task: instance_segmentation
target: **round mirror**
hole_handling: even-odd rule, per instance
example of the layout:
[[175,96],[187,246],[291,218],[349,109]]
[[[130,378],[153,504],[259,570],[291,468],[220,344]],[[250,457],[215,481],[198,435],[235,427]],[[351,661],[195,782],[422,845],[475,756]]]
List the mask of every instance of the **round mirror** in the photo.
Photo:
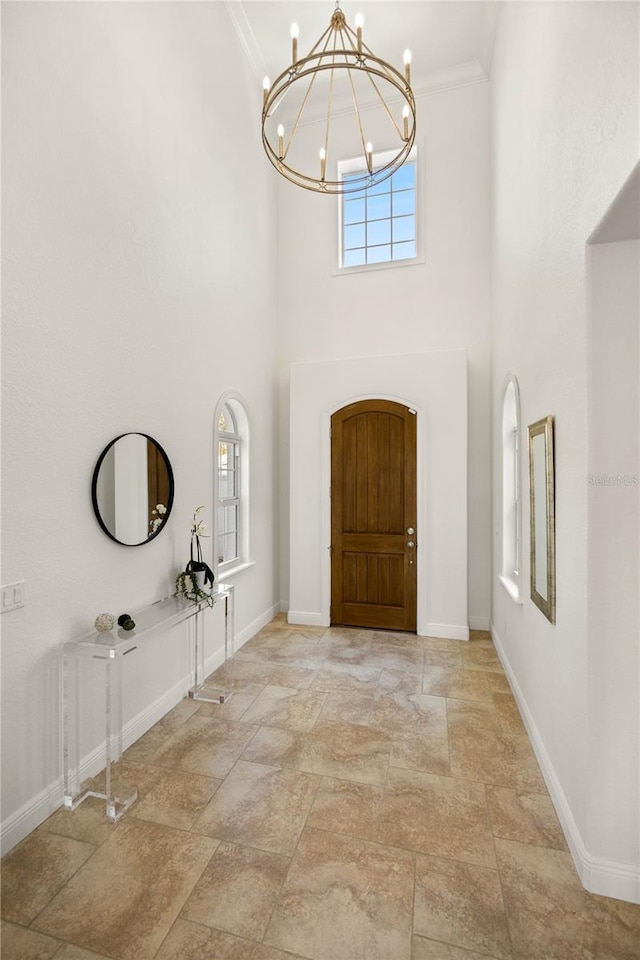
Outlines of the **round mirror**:
[[104,449],[97,462],[92,481],[92,498],[94,510],[101,527],[110,538],[123,545],[140,545],[154,539],[165,526],[172,508],[174,493],[173,472],[166,453],[157,441],[143,433],[128,433],[116,438]]

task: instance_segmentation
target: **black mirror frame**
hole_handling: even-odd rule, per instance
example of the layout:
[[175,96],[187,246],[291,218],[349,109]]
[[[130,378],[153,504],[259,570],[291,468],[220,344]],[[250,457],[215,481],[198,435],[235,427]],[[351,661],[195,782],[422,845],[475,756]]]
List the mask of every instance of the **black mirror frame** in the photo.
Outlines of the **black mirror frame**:
[[[104,448],[97,461],[92,480],[91,494],[94,513],[102,530],[112,541],[126,547],[135,547],[144,545],[155,539],[163,530],[170,515],[174,499],[174,476],[172,467],[165,450],[156,439],[145,433],[138,431],[129,431],[116,437]],[[107,454],[117,441],[132,434],[136,434],[144,437],[155,445],[162,457],[167,470],[170,492],[163,522],[155,532],[151,534],[144,540],[134,544],[124,543],[116,538],[106,526],[100,514],[97,498],[97,485],[100,468]]]

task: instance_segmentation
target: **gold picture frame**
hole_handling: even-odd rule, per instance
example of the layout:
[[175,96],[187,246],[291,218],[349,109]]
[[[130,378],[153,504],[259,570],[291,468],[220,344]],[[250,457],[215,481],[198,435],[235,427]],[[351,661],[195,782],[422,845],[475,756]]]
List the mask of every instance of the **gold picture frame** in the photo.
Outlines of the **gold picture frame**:
[[552,624],[556,621],[555,495],[554,434],[554,416],[548,416],[528,426],[530,513],[530,587],[531,599]]

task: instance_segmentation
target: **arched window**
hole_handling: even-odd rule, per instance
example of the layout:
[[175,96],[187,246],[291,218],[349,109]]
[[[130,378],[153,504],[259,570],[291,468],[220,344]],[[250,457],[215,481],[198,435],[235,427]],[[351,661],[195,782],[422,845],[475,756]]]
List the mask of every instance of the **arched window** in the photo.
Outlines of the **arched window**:
[[221,398],[216,409],[215,436],[216,467],[215,472],[215,499],[217,507],[215,529],[215,563],[219,576],[249,562],[249,436],[248,421],[243,401],[235,395],[227,394]]
[[521,539],[521,498],[520,443],[521,430],[520,421],[520,403],[518,383],[514,376],[509,375],[504,389],[502,409],[502,561],[501,580],[514,599],[518,599],[520,595]]

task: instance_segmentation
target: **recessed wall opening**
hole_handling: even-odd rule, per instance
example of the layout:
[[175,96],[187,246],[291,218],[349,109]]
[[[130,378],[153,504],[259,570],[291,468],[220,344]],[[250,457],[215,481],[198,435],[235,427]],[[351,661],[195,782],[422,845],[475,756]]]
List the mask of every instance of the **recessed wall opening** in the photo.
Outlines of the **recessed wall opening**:
[[[590,854],[629,863],[637,862],[640,845],[638,814],[640,803],[639,731],[640,673],[639,639],[640,605],[638,593],[640,533],[640,389],[639,328],[640,308],[640,164],[633,171],[592,236],[587,246],[588,362],[588,461],[587,465],[588,545],[589,745],[591,777],[590,789]],[[621,887],[621,896],[630,893]]]

